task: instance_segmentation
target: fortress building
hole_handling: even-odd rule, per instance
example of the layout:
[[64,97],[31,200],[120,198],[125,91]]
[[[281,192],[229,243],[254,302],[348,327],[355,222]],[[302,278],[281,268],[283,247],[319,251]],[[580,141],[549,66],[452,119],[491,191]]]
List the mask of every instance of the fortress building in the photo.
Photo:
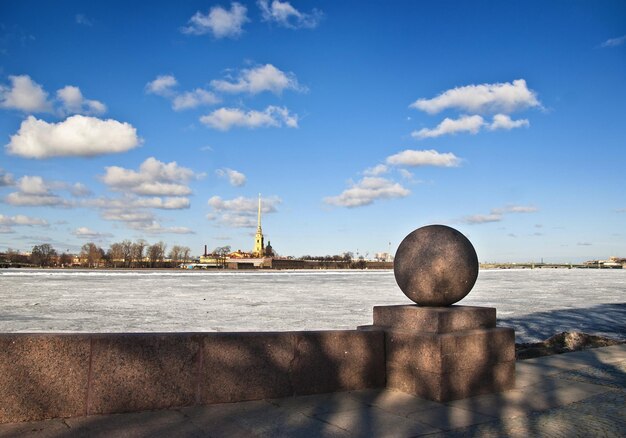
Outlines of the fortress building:
[[253,253],[253,257],[264,257],[265,253],[264,238],[262,231],[261,222],[261,196],[259,193],[258,206],[258,217],[257,230],[255,235],[255,239]]

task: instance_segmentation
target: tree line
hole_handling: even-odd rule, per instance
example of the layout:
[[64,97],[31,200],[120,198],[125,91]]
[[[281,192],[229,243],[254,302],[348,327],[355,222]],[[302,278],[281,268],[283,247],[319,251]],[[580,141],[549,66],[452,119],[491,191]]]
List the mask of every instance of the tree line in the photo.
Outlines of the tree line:
[[161,241],[151,244],[141,239],[134,242],[129,240],[113,243],[106,250],[93,242],[86,243],[81,247],[81,251],[75,255],[64,252],[60,254],[49,244],[34,245],[30,255],[23,254],[9,248],[0,258],[9,264],[28,265],[43,267],[64,267],[79,266],[89,268],[158,268],[177,267],[182,263],[186,263],[192,260],[190,247],[175,245],[167,252],[167,245]]

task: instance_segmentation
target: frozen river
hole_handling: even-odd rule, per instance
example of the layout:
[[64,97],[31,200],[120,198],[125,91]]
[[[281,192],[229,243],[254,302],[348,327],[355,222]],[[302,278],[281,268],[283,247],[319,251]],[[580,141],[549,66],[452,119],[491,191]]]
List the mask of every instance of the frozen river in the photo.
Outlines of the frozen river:
[[[349,329],[372,323],[372,307],[376,305],[411,304],[398,288],[391,271],[279,271],[257,272],[118,271],[50,270],[0,269],[0,332],[119,332],[250,331]],[[458,304],[497,307],[499,325],[515,327],[518,342],[543,339],[561,331],[582,331],[626,339],[626,270],[537,270],[481,270],[474,290]]]

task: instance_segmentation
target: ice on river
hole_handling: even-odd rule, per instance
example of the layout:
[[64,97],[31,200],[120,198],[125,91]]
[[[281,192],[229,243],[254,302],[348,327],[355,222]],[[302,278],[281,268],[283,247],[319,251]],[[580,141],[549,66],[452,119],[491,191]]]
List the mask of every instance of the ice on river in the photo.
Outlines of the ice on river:
[[[113,271],[0,269],[0,332],[168,332],[213,331],[266,331],[352,329],[372,322],[372,307],[376,305],[411,304],[398,288],[391,271],[277,271],[255,272],[161,271]],[[474,290],[458,304],[497,307],[499,325],[515,328],[518,342],[543,339],[561,331],[582,331],[626,339],[626,270],[536,270],[481,270]]]

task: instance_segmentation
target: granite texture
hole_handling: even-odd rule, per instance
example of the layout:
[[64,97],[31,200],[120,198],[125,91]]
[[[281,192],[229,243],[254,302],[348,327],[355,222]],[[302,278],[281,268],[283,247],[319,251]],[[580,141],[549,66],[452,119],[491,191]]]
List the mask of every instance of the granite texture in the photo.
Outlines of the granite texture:
[[339,331],[317,332],[247,333],[231,333],[208,335],[204,338],[203,359],[203,373],[201,377],[200,403],[207,404],[280,397],[357,389],[383,387],[385,380],[384,343],[384,332]]
[[136,411],[150,409],[158,409],[176,406],[194,405],[200,356],[201,340],[199,335],[171,333],[173,334],[132,334],[92,335],[92,358],[90,384],[88,402],[88,414],[95,414]]
[[495,327],[496,313],[494,308],[488,308],[457,306],[441,307],[403,306],[382,306],[374,308],[374,325],[364,331],[381,330],[385,332],[385,347],[387,387],[399,390],[435,401],[443,402],[491,392],[497,392],[513,388],[515,376],[515,335],[513,329]]
[[386,341],[387,364],[405,364],[409,367],[430,372],[442,374],[454,371],[479,367],[515,360],[514,337],[514,330],[506,328],[496,328],[492,329],[480,329],[440,335],[432,334],[418,334],[401,331],[388,331]]
[[387,364],[387,387],[438,402],[446,402],[485,394],[513,389],[515,385],[515,361],[507,361],[494,364],[463,369],[439,374],[413,368],[407,364]]
[[396,281],[400,288],[406,296],[419,305],[428,306],[447,306],[458,302],[468,294],[474,285],[477,278],[479,265],[477,255],[470,241],[462,234],[453,228],[441,225],[430,225],[415,230],[405,237],[399,246],[394,259],[394,272]]
[[296,336],[295,354],[292,368],[294,394],[308,394],[385,387],[385,336],[383,332],[347,331],[324,331],[322,332],[299,332]]
[[293,358],[294,333],[236,333],[208,334],[204,337],[202,354],[203,370],[200,379],[200,404],[220,403],[283,397],[294,394],[290,379],[290,370]]
[[77,416],[86,414],[90,344],[89,337],[80,335],[12,334],[0,334],[0,422],[14,422],[38,420],[48,418]]
[[487,328],[492,328],[496,326],[496,309],[488,307],[458,306],[440,307],[425,307],[414,305],[399,305],[395,306],[375,306],[373,312],[373,320],[375,326],[419,332],[437,333],[441,334],[464,330]]

